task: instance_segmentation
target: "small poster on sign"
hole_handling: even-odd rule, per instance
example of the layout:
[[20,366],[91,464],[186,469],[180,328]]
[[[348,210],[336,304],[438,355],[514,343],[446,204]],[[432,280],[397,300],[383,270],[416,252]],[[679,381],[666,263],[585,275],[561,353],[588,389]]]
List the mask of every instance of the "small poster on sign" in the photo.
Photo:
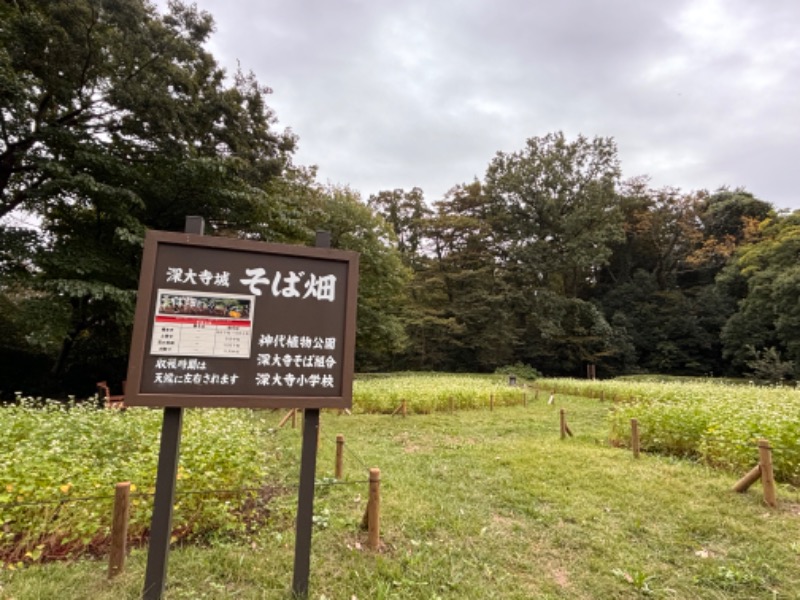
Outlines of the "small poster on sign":
[[253,323],[251,318],[255,300],[253,296],[226,294],[199,293],[167,289],[158,291],[157,309],[154,316],[150,355],[214,357],[250,358]]

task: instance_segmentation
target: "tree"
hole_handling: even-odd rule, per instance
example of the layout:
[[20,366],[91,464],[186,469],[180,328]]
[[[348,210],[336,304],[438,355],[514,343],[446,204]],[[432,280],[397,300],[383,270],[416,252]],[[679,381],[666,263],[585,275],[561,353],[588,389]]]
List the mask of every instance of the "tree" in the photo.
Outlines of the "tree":
[[611,243],[621,238],[621,216],[617,206],[616,186],[621,174],[614,141],[610,137],[590,139],[580,136],[570,143],[561,132],[527,140],[524,150],[513,153],[498,153],[488,167],[485,178],[485,193],[490,200],[497,239],[503,239],[503,261],[520,282],[525,281],[570,297],[577,297],[592,285],[597,270],[606,263],[611,254]]
[[702,244],[698,247],[685,259],[686,265],[708,280],[712,279],[731,259],[738,247],[758,235],[758,225],[774,213],[773,205],[755,198],[752,194],[741,188],[732,191],[723,187],[714,193],[701,198],[696,210],[697,228],[703,235]]
[[706,198],[700,211],[700,216],[706,236],[720,241],[731,237],[737,244],[746,241],[749,233],[753,229],[752,225],[762,222],[774,212],[774,207],[769,203],[758,199],[753,194],[742,188],[731,189],[722,187]]
[[675,188],[650,189],[648,178],[639,177],[626,181],[620,186],[619,205],[623,219],[624,236],[612,243],[612,253],[607,266],[601,273],[601,287],[614,285],[630,281],[639,269],[652,274],[660,291],[674,288],[680,275],[693,268],[687,262],[690,256],[702,245],[703,233],[699,216],[706,198],[705,192],[683,193]]
[[404,311],[407,305],[406,288],[411,275],[395,245],[396,240],[389,224],[362,202],[358,194],[345,187],[306,187],[307,199],[312,206],[306,221],[310,229],[330,231],[333,248],[352,250],[360,252],[356,342],[356,369],[361,371],[391,370],[396,359],[405,349],[407,338],[403,323]]
[[723,371],[719,333],[727,314],[724,299],[719,297],[713,285],[696,286],[683,288],[675,285],[665,290],[661,290],[655,275],[639,268],[629,281],[620,282],[605,292],[598,300],[610,323],[621,325],[635,349],[636,363],[627,362],[628,369],[635,366],[649,372],[684,374],[704,374]]
[[686,193],[673,188],[650,189],[647,178],[636,178],[621,185],[620,205],[624,218],[625,239],[613,245],[613,253],[606,268],[600,271],[594,296],[611,322],[627,322],[641,368],[652,371],[691,374],[723,373],[726,369],[722,354],[720,330],[735,308],[735,301],[728,292],[714,283],[716,276],[727,263],[738,247],[752,236],[757,218],[772,211],[770,205],[741,190],[731,192],[722,189],[712,195],[703,191]]
[[610,352],[609,342],[614,333],[601,313],[585,302],[596,283],[598,273],[611,256],[612,246],[623,234],[616,189],[621,172],[613,139],[580,137],[569,142],[561,132],[527,140],[524,150],[513,153],[498,153],[487,168],[483,190],[487,200],[486,217],[493,228],[491,237],[496,264],[501,270],[515,334],[515,359],[557,373],[575,374],[581,370],[581,361],[595,362]]
[[248,166],[259,173],[256,183],[281,172],[294,145],[293,136],[271,132],[274,115],[264,102],[265,89],[251,76],[239,73],[232,88],[224,85],[225,74],[203,47],[214,26],[211,15],[172,1],[167,14],[159,17],[153,6],[142,0],[83,0],[67,3],[42,0],[2,4],[0,39],[0,75],[2,83],[2,145],[0,149],[0,217],[20,207],[41,215],[55,199],[66,200],[99,193],[141,204],[128,187],[119,189],[120,177],[139,179],[160,165],[186,164],[188,160],[217,159],[216,169],[224,166],[240,173]]
[[[2,280],[3,291],[20,302],[47,296],[57,309],[63,342],[52,373],[59,378],[68,368],[70,355],[95,364],[97,369],[122,371],[145,227],[180,231],[186,214],[204,216],[210,233],[275,239],[300,235],[290,207],[269,192],[271,183],[290,170],[295,140],[291,133],[274,131],[275,116],[264,100],[269,91],[247,73],[234,73],[231,83],[204,46],[213,29],[212,16],[179,2],[171,2],[164,16],[145,0],[77,0],[69,3],[46,0],[28,0],[0,4],[0,217],[24,209],[41,223],[35,252],[22,255],[30,268]],[[5,238],[15,233],[5,226]]]
[[784,381],[787,377],[792,375],[794,370],[794,365],[792,361],[783,361],[778,351],[773,347],[768,348],[760,351],[749,345],[748,349],[752,355],[752,359],[746,362],[747,366],[754,370],[750,375],[757,381],[763,383],[778,384]]
[[[783,217],[776,216],[763,221],[760,228],[761,238],[744,245],[738,252],[733,263],[720,274],[717,285],[732,294],[738,292],[740,296],[735,311],[726,322],[721,335],[725,354],[739,370],[744,369],[755,355],[764,358],[766,352],[778,357],[783,356],[785,361],[794,365],[795,369],[800,365],[800,274],[800,210]],[[795,370],[795,378],[800,374]]]
[[392,227],[396,237],[398,248],[406,264],[414,267],[414,261],[419,257],[422,250],[421,246],[424,236],[424,227],[425,221],[431,214],[431,210],[425,203],[423,191],[418,186],[409,191],[398,189],[381,191],[369,198],[368,205],[380,214]]
[[435,314],[446,326],[441,332],[448,334],[449,355],[447,361],[438,367],[461,371],[493,371],[499,366],[510,364],[514,356],[516,338],[509,306],[509,296],[496,255],[489,204],[480,183],[456,186],[448,192],[444,199],[436,203],[436,213],[428,221],[427,234],[431,255],[424,273],[417,272],[426,282],[426,287],[434,285],[441,290],[441,297],[434,302],[427,295],[418,293],[417,300],[428,299],[427,311],[419,311],[418,315],[428,319]]

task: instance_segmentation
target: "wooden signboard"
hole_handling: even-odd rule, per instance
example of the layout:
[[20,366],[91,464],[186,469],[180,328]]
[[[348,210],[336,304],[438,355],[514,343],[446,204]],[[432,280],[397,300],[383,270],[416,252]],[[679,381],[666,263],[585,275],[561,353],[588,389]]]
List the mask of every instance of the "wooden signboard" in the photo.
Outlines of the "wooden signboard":
[[354,359],[358,256],[355,252],[212,237],[183,233],[148,231],[145,242],[128,373],[125,403],[130,406],[315,408],[350,408],[352,403],[352,379]]

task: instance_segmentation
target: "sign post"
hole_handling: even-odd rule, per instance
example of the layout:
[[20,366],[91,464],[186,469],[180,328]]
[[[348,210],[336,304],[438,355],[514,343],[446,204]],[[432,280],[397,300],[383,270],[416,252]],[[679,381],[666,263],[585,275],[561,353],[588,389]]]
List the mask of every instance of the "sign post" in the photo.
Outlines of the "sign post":
[[[165,585],[172,525],[172,519],[182,428],[183,408],[179,407],[165,406],[163,416],[153,513],[151,520],[150,538],[144,588],[142,596],[144,600],[158,600],[162,597]],[[204,221],[202,217],[186,216],[185,232],[200,235],[204,234]]]
[[[304,410],[300,479],[298,494],[298,506],[296,522],[295,557],[292,592],[296,598],[306,598],[308,594],[308,586],[310,571],[310,555],[313,524],[313,515],[314,491],[320,413],[319,409],[308,409]],[[317,232],[316,239],[316,246],[330,248],[330,234],[326,232]]]
[[176,479],[183,407],[293,408],[306,410],[298,510],[298,543],[293,590],[304,595],[307,591],[317,437],[320,408],[349,409],[352,405],[358,253],[329,249],[330,242],[318,234],[316,248],[202,236],[202,222],[191,231],[188,217],[186,233],[147,231],[137,301],[125,400],[128,406],[165,407],[144,596],[147,600],[161,598],[164,588]]

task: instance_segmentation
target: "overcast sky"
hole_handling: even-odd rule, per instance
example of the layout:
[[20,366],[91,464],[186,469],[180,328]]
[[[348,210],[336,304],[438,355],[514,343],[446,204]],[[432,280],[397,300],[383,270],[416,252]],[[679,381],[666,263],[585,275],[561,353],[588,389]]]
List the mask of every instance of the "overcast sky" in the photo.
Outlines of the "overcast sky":
[[274,91],[268,102],[277,114],[280,128],[290,128],[299,136],[298,164],[319,166],[319,181],[351,186],[365,197],[383,189],[421,187],[430,202],[441,198],[452,186],[482,178],[494,153],[521,150],[527,138],[561,130],[568,136],[611,136],[617,141],[624,177],[650,175],[654,187],[669,185],[687,190],[742,186],[778,208],[800,209],[800,0],[548,0],[197,0],[198,7],[213,14],[218,27],[208,48],[230,72],[238,62]]

